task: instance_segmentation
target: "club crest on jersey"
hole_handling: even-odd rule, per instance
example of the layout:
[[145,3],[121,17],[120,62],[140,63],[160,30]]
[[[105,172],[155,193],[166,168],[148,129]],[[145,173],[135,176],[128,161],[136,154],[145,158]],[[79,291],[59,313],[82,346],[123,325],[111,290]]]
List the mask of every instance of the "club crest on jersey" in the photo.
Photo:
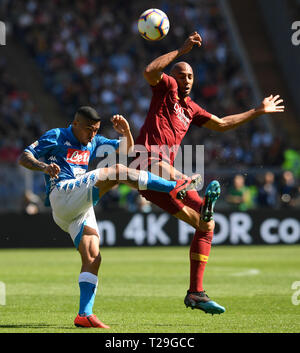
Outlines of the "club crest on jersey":
[[67,162],[69,163],[81,165],[88,165],[89,161],[90,153],[90,151],[83,151],[69,148],[67,154]]

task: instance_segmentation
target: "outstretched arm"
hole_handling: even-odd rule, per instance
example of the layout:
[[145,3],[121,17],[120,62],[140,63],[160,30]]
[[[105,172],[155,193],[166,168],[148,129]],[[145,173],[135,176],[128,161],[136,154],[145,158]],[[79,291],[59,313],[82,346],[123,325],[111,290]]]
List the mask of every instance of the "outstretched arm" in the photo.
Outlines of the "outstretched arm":
[[195,44],[200,47],[202,43],[202,39],[197,32],[193,32],[185,41],[182,47],[176,50],[170,52],[159,57],[154,60],[148,65],[144,71],[144,76],[148,83],[152,86],[154,86],[158,84],[162,77],[162,72],[166,66],[167,66],[178,57],[183,55],[187,53],[192,49]]
[[275,96],[271,95],[265,98],[264,99],[259,107],[240,114],[237,114],[224,117],[221,119],[216,116],[212,115],[212,118],[208,122],[204,124],[204,127],[217,131],[225,131],[236,128],[241,125],[254,119],[255,118],[264,114],[276,113],[280,112],[284,112],[284,106],[280,104],[284,101],[281,99],[279,99],[279,95]]

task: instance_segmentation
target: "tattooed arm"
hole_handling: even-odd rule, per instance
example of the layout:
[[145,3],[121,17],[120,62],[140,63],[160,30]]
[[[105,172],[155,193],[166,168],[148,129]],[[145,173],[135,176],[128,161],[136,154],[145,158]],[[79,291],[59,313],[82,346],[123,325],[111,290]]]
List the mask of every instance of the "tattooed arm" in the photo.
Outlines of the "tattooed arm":
[[41,171],[47,174],[51,177],[59,178],[58,177],[59,172],[60,174],[60,168],[57,164],[53,163],[49,164],[49,165],[36,159],[31,152],[24,151],[19,158],[18,163],[24,167],[31,170],[36,171]]

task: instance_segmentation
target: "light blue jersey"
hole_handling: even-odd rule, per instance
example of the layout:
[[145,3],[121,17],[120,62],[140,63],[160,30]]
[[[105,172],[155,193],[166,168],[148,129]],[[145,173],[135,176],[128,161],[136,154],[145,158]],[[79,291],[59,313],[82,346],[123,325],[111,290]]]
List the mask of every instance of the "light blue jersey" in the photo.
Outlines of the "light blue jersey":
[[74,135],[72,131],[72,124],[67,128],[58,128],[50,130],[40,137],[40,139],[33,143],[24,150],[28,152],[31,152],[36,159],[43,158],[46,164],[56,163],[61,169],[58,179],[52,178],[47,174],[45,174],[46,192],[47,195],[45,203],[49,207],[49,195],[55,185],[59,182],[63,180],[76,178],[86,173],[88,169],[88,164],[96,157],[97,149],[101,146],[107,145],[112,147],[116,150],[119,148],[120,140],[106,138],[100,135],[96,135],[92,141],[86,145],[82,145]]

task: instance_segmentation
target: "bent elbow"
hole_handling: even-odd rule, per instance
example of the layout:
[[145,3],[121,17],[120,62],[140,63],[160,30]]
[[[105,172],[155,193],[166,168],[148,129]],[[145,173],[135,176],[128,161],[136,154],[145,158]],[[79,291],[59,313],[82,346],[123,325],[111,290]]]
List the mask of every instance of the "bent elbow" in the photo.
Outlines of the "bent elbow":
[[17,161],[18,164],[24,167],[26,167],[25,164],[27,158],[29,154],[28,152],[24,151],[23,151],[18,158]]

